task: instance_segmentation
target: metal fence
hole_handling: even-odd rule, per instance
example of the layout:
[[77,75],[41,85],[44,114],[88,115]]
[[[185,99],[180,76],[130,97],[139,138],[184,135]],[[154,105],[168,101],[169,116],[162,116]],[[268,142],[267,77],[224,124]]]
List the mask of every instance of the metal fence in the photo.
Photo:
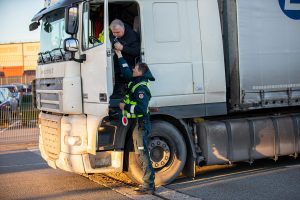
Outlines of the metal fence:
[[33,107],[32,102],[32,94],[29,92],[23,91],[18,93],[18,95],[14,94],[7,99],[2,98],[1,102],[0,111],[0,144],[15,144],[32,142],[37,143],[39,135],[38,120],[38,115],[39,111]]
[[35,80],[35,72],[31,70],[30,71],[26,71],[23,76],[14,76],[8,77],[4,76],[4,73],[2,73],[2,76],[0,71],[0,85],[14,84],[18,83],[19,84],[29,84],[31,83],[34,78]]

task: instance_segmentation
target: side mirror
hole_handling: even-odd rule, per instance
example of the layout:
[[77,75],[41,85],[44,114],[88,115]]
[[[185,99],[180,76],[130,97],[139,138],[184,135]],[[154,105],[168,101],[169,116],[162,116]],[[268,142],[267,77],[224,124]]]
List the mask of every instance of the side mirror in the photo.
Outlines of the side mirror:
[[73,53],[77,52],[79,47],[79,43],[77,39],[73,38],[68,38],[64,40],[64,50],[69,52],[73,52]]
[[65,27],[66,33],[70,34],[71,35],[76,34],[78,30],[78,7],[67,7],[65,13]]
[[31,31],[35,30],[39,27],[40,23],[38,22],[34,22],[30,24],[29,27],[29,31]]
[[77,39],[73,38],[68,38],[64,40],[64,49],[66,52],[70,52],[71,53],[71,57],[70,60],[72,60],[76,62],[82,63],[82,62],[86,61],[86,54],[82,54],[79,59],[75,58],[75,54],[79,49],[79,43]]
[[44,31],[48,33],[51,33],[53,29],[52,25],[50,23],[46,22],[44,25]]

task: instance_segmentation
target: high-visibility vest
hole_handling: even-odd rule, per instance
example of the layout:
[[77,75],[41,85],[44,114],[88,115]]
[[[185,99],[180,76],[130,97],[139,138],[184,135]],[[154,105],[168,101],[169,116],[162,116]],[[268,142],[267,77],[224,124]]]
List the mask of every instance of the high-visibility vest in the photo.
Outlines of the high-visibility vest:
[[99,32],[98,40],[102,43],[104,43],[104,28],[100,34]]
[[[125,104],[136,105],[137,105],[137,102],[130,99],[130,97],[135,91],[138,87],[142,85],[146,86],[149,90],[150,93],[150,83],[145,81],[141,81],[143,82],[140,82],[133,86],[132,87],[130,90],[129,94],[125,95],[124,102]],[[127,117],[128,118],[139,118],[143,117],[143,114],[136,115],[136,114],[128,112],[129,111],[124,110],[123,112],[123,116]],[[130,82],[128,85],[128,88],[130,88],[133,83],[134,82]],[[149,112],[149,108],[147,108],[147,112]]]

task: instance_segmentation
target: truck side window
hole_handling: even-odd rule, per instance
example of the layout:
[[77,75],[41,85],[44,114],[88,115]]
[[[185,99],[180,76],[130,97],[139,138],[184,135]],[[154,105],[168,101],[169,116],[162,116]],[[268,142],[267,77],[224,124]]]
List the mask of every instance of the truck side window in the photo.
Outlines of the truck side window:
[[84,4],[83,15],[83,49],[87,49],[103,44],[104,40],[104,5],[102,4],[94,4],[86,3]]

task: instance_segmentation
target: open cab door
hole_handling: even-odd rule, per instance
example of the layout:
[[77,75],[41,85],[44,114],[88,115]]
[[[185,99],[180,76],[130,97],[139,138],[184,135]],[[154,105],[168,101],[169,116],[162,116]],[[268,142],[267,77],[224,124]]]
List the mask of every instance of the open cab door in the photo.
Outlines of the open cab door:
[[[83,4],[82,31],[82,51],[86,56],[86,61],[82,63],[81,71],[82,77],[83,103],[84,112],[87,116],[88,147],[87,150],[89,154],[96,154],[97,130],[96,130],[99,123],[99,114],[101,118],[108,114],[109,100],[113,87],[112,78],[111,55],[111,45],[109,39],[108,9],[108,0],[104,0],[103,2],[95,1],[91,0]],[[88,130],[90,129],[96,129],[94,130]]]

